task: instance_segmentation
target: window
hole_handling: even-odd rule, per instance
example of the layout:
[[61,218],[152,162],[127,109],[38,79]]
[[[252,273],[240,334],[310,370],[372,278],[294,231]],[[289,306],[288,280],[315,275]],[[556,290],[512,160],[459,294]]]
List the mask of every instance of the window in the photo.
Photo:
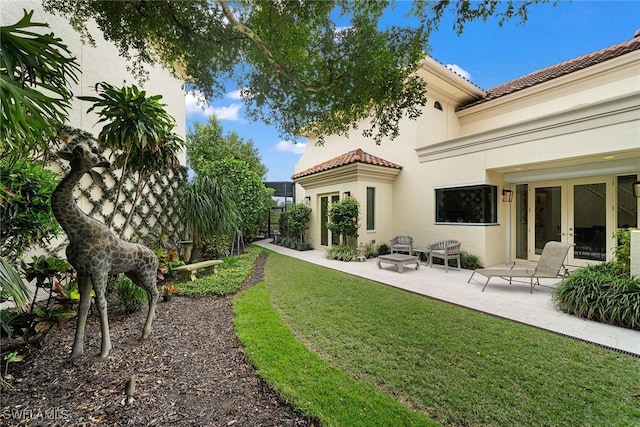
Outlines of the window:
[[367,214],[366,225],[367,230],[375,230],[375,187],[367,187],[366,210]]
[[497,224],[497,187],[492,185],[475,185],[471,186],[436,189],[436,222],[445,223]]

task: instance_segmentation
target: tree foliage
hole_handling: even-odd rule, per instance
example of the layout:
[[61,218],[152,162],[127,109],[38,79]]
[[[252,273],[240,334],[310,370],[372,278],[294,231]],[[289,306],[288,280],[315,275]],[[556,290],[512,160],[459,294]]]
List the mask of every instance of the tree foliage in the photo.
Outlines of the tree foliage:
[[534,3],[544,3],[550,0],[433,1],[419,0],[412,3],[411,15],[418,18],[414,26],[382,28],[380,20],[393,6],[394,2],[387,0],[262,1],[196,0],[143,0],[134,2],[81,0],[44,0],[45,9],[65,15],[78,30],[89,36],[85,23],[94,19],[107,40],[114,42],[122,55],[138,64],[159,62],[180,74],[210,98],[222,95],[225,90],[224,83],[230,78],[236,80],[251,116],[277,126],[284,135],[296,135],[302,130],[323,137],[330,134],[344,134],[353,129],[363,120],[371,119],[363,133],[378,141],[397,136],[399,122],[403,117],[416,118],[427,100],[424,82],[413,74],[427,50],[429,33],[437,28],[446,13],[454,14],[454,30],[461,32],[469,21],[497,16],[499,25],[512,18],[527,19],[527,10]]
[[223,136],[223,129],[215,115],[211,115],[208,120],[207,124],[194,123],[194,130],[187,135],[187,140],[186,144],[188,152],[188,161],[192,169],[197,173],[202,173],[212,160],[220,160],[229,157],[246,162],[247,166],[260,177],[263,178],[267,172],[267,168],[262,162],[261,158],[257,149],[253,144],[251,139],[245,141],[236,132],[230,132]]
[[48,34],[41,34],[36,30],[48,27],[48,24],[31,21],[33,12],[24,12],[23,18],[14,25],[0,27],[1,54],[0,59],[0,97],[1,115],[0,119],[2,131],[0,153],[0,159],[6,159],[9,167],[21,158],[48,153],[50,140],[55,136],[58,127],[66,120],[72,94],[69,86],[71,82],[77,82],[78,64],[64,43],[52,33]]
[[358,238],[359,203],[354,197],[346,197],[344,199],[334,202],[328,212],[329,223],[327,223],[327,227],[331,232],[342,236],[342,245],[347,246],[349,237]]
[[237,228],[243,233],[244,237],[250,240],[254,240],[258,232],[266,223],[272,204],[273,189],[266,187],[260,177],[254,171],[250,170],[247,164],[243,161],[228,157],[211,163],[205,172],[206,176],[213,176],[225,187],[232,190],[232,195],[238,216]]
[[59,181],[56,175],[40,164],[34,164],[28,159],[19,160],[11,166],[6,159],[0,161],[0,175],[2,179],[0,183],[0,256],[4,257],[13,262],[20,258],[24,252],[32,246],[45,243],[61,231],[51,209],[50,200],[52,194]]

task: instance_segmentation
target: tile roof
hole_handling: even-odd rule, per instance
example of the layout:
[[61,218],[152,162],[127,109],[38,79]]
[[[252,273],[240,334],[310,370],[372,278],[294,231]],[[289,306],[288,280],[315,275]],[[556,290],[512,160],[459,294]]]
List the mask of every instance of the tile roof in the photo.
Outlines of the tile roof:
[[359,148],[336,157],[297,173],[292,176],[293,180],[306,176],[333,169],[343,166],[356,163],[360,163],[398,169],[402,169],[402,166],[370,154],[363,151],[363,150]]
[[557,64],[547,67],[524,76],[499,85],[486,91],[486,95],[480,99],[459,107],[458,111],[531,87],[551,80],[601,63],[606,61],[640,49],[640,30],[638,30],[632,39],[604,49],[594,52]]

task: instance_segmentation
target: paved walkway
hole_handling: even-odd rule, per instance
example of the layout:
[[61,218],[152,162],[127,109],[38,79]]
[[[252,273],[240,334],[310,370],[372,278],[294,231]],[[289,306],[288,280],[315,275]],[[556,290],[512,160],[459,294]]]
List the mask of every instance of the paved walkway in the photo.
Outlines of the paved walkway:
[[640,332],[583,319],[562,312],[554,308],[551,302],[551,288],[557,281],[540,281],[545,287],[535,287],[533,294],[529,293],[529,283],[511,285],[499,279],[492,279],[485,291],[481,293],[482,285],[476,282],[467,283],[471,273],[468,269],[459,271],[450,268],[447,274],[442,266],[421,266],[417,271],[411,266],[405,266],[404,271],[401,275],[392,264],[382,264],[382,269],[378,268],[375,260],[370,259],[365,262],[342,262],[324,258],[325,250],[296,251],[272,244],[270,239],[253,243],[270,250],[329,268],[362,277],[391,286],[451,303],[537,327],[632,354],[640,357]]

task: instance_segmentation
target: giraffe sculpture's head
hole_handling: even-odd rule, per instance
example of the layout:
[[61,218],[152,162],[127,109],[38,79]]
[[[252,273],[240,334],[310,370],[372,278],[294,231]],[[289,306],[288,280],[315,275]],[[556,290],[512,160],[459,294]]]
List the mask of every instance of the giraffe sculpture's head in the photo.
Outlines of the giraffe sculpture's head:
[[92,169],[96,167],[110,167],[110,163],[102,159],[83,145],[78,145],[70,152],[64,151],[60,151],[57,153],[60,158],[68,160],[72,171],[79,171],[90,174],[92,179],[100,186],[104,187],[104,185],[100,174]]
[[71,152],[61,151],[57,153],[60,158],[67,160],[70,162],[71,169],[75,171],[81,171],[88,172],[95,167],[108,167],[111,165],[102,159],[96,154],[95,154],[83,145],[77,145]]

